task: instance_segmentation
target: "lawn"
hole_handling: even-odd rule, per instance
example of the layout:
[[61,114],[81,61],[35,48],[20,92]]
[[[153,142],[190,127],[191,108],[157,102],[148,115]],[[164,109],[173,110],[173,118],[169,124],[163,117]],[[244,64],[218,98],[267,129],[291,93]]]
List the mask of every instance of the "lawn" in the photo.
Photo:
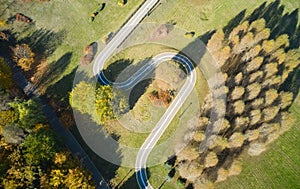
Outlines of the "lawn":
[[[117,1],[104,0],[100,2],[105,4],[104,9],[98,14],[93,22],[89,21],[91,13],[99,7],[99,0],[79,1],[70,1],[52,0],[48,2],[29,2],[23,3],[19,1],[11,0],[0,0],[1,20],[4,20],[18,13],[22,13],[32,19],[35,25],[32,29],[25,29],[24,24],[14,24],[13,32],[17,34],[19,39],[31,35],[34,29],[40,29],[46,32],[48,31],[53,33],[54,37],[50,38],[45,38],[45,41],[50,40],[57,40],[54,34],[61,32],[63,34],[63,38],[57,47],[51,55],[47,57],[47,64],[56,65],[56,69],[52,70],[54,76],[55,73],[55,77],[44,83],[42,87],[45,88],[49,87],[48,94],[52,94],[49,97],[57,96],[66,98],[72,84],[75,70],[78,66],[80,57],[82,56],[84,47],[95,41],[99,41],[110,32],[116,32],[144,1],[145,0],[131,0],[123,7],[117,5]],[[57,62],[69,52],[70,57],[62,62]],[[98,44],[98,49],[103,48],[103,44]],[[40,36],[35,36],[37,41]],[[54,87],[57,82],[59,87]],[[67,99],[57,99],[60,100],[69,100]],[[55,95],[55,93],[60,93],[59,95]],[[64,83],[60,83],[62,79]]]
[[[125,7],[118,7],[116,1],[105,0],[100,2],[106,3],[104,10],[95,18],[94,22],[89,22],[90,15],[98,6],[99,1],[95,0],[83,1],[70,1],[52,0],[46,3],[39,3],[35,2],[23,3],[11,0],[0,0],[1,19],[5,19],[20,12],[33,19],[37,28],[42,28],[46,31],[61,32],[64,36],[61,42],[47,58],[47,64],[54,65],[51,70],[55,77],[49,77],[46,83],[47,93],[50,98],[54,97],[68,103],[68,93],[71,89],[74,75],[84,47],[94,41],[99,41],[110,32],[116,32],[144,0],[130,0]],[[269,150],[262,155],[255,158],[245,157],[242,174],[229,179],[225,182],[218,184],[217,188],[266,188],[266,182],[269,188],[299,188],[300,162],[299,156],[300,132],[299,124],[296,125],[271,145]],[[179,0],[175,1],[164,1],[142,22],[156,22],[160,23],[175,22],[177,27],[187,31],[194,31],[198,37],[208,31],[222,28],[233,18],[246,8],[245,15],[249,14],[263,2],[261,0],[245,1],[232,0],[228,1],[216,0]],[[169,49],[164,47],[144,45],[146,46],[137,46],[123,52],[119,55],[114,57],[107,63],[107,67],[120,59],[131,59],[133,65],[147,57],[150,57]],[[148,134],[132,134],[116,123],[112,123],[121,135],[120,142],[139,147]],[[124,184],[124,188],[131,188],[135,181],[134,173],[131,169],[121,167],[116,172],[116,178],[111,182]],[[164,181],[168,172],[162,164],[150,168],[150,183],[157,189]],[[281,0],[286,12],[299,8],[300,4],[299,0]],[[202,76],[198,78],[196,89],[202,100],[208,89]],[[97,166],[107,177],[111,171],[102,167],[107,164],[90,151],[89,153]],[[179,120],[175,118],[164,134],[160,142],[167,138],[171,135],[178,124]],[[300,123],[300,96],[291,109],[297,119],[297,123]],[[19,39],[31,34],[32,30],[24,31],[23,26],[17,28],[12,32],[20,32]],[[174,188],[179,187],[174,180],[165,183],[162,188]],[[185,103],[177,116],[184,112],[189,105]],[[155,119],[157,121],[164,110],[160,110]],[[99,49],[104,46],[99,43]]]

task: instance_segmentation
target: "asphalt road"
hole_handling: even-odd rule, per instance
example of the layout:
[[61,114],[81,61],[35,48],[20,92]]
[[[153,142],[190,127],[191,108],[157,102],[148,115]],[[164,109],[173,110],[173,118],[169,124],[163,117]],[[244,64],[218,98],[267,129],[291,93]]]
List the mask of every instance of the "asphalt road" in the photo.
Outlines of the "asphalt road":
[[193,67],[192,63],[189,59],[182,55],[173,53],[163,53],[153,58],[149,63],[144,66],[131,77],[126,81],[122,83],[114,83],[108,80],[105,76],[102,71],[105,63],[114,52],[123,42],[130,34],[148,13],[160,0],[147,0],[141,7],[130,19],[117,33],[112,39],[99,54],[96,58],[95,63],[93,67],[93,72],[99,79],[103,84],[112,84],[116,87],[121,88],[128,88],[133,86],[152,70],[159,64],[167,60],[173,59],[181,63],[185,66],[188,71],[188,77],[184,85],[175,98],[165,113],[156,125],[143,144],[138,153],[136,161],[136,172],[137,178],[140,188],[145,188],[149,189],[152,188],[147,178],[146,169],[146,162],[149,155],[151,151],[170,123],[193,89],[196,82],[196,73]]
[[136,27],[148,13],[159,1],[160,0],[147,0],[138,10],[128,21],[116,34],[111,40],[104,48],[97,57],[94,64],[93,69],[94,75],[98,75],[102,69],[106,61],[113,53],[122,43]]
[[187,79],[184,85],[178,93],[173,101],[167,110],[158,122],[141,147],[138,153],[135,166],[136,170],[136,174],[137,178],[140,188],[147,189],[152,188],[147,178],[146,167],[147,159],[150,153],[170,123],[177,113],[192,91],[195,85],[196,81],[196,72],[191,61],[187,58],[182,55],[178,54],[179,55],[174,55],[171,53],[166,53],[162,54],[169,58],[173,55],[172,59],[177,61],[181,63],[187,69],[188,73]]
[[[118,88],[128,88],[132,87],[140,81],[146,76],[161,63],[170,60],[174,60],[182,64],[186,69],[188,74],[187,79],[183,87],[178,93],[173,101],[167,110],[156,125],[143,144],[138,153],[135,166],[137,178],[140,188],[152,188],[147,178],[146,167],[146,162],[149,155],[155,145],[166,129],[189,95],[192,91],[195,85],[196,81],[196,72],[191,61],[183,55],[171,52],[165,52],[167,53],[162,53],[156,56],[152,59],[145,65],[141,68],[127,80],[121,83],[114,83],[108,80],[105,76],[101,70],[100,75],[99,73],[98,77],[101,83],[106,84],[111,84]],[[100,66],[100,70],[104,68]]]

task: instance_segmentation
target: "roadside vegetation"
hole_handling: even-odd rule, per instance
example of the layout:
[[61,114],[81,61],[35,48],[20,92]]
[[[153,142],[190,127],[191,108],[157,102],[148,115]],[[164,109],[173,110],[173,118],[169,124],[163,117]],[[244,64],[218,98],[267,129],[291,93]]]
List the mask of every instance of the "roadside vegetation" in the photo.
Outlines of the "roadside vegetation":
[[42,111],[42,106],[37,98],[27,99],[19,90],[14,83],[10,69],[4,59],[1,56],[0,61],[1,67],[4,67],[6,72],[0,74],[0,102],[1,106],[0,113],[0,174],[1,177],[0,182],[0,188],[64,188],[94,188],[95,186],[88,171],[81,167],[80,162],[76,156],[75,158],[63,144],[62,146],[62,141],[50,128]]

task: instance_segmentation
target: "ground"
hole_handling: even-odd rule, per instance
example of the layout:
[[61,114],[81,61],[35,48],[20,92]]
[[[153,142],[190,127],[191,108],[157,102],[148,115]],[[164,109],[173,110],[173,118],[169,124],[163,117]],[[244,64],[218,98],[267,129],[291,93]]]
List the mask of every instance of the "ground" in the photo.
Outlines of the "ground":
[[[120,7],[112,1],[105,0],[106,6],[95,19],[92,23],[88,21],[91,14],[98,5],[98,1],[94,0],[87,3],[80,1],[67,1],[51,0],[48,4],[38,3],[28,3],[21,7],[20,2],[13,3],[6,11],[1,12],[1,18],[5,19],[19,12],[24,14],[34,20],[36,27],[64,33],[64,37],[61,43],[53,53],[47,59],[48,64],[54,65],[53,76],[43,87],[47,88],[46,93],[49,98],[54,98],[58,101],[67,102],[68,93],[72,86],[74,74],[84,47],[94,41],[99,41],[110,32],[117,31],[143,1],[139,0],[131,0],[124,7]],[[275,188],[299,188],[298,180],[300,161],[298,154],[300,133],[299,125],[297,124],[281,137],[262,155],[256,158],[244,158],[243,170],[240,176],[230,178],[216,187],[220,188],[239,187],[250,188],[257,187],[264,188],[268,182],[268,187]],[[143,22],[157,22],[162,23],[175,22],[176,26],[188,31],[194,31],[198,37],[208,31],[221,28],[242,11],[246,9],[245,15],[250,13],[263,2],[259,0],[249,1],[230,0],[225,2],[221,0],[210,1],[206,0],[180,0],[176,1],[165,1],[148,16]],[[148,46],[139,46],[122,52],[123,56],[116,56],[109,60],[106,68],[121,59],[129,59],[135,66],[139,61],[170,49],[160,46]],[[112,122],[111,125],[122,135],[119,141],[139,148],[147,134],[128,134],[124,128]],[[113,179],[112,183],[124,183],[124,188],[131,188],[136,185],[132,170],[125,168],[121,168],[116,171],[116,179]],[[157,189],[164,181],[168,172],[162,164],[149,169],[151,174],[149,182]],[[98,168],[108,179],[115,176],[113,172],[108,170],[117,170],[115,166],[109,165],[85,146]],[[204,98],[208,89],[203,79],[198,79],[196,93],[200,94],[200,99]],[[281,0],[285,7],[285,11],[291,11],[300,6],[299,0]],[[297,123],[300,122],[300,97],[298,97],[291,110],[297,118]],[[134,106],[142,109],[145,105],[150,107],[150,111],[154,111],[146,97],[142,96]],[[170,134],[179,120],[174,119],[160,142]],[[165,183],[162,188],[170,188],[179,187],[175,180]],[[0,0],[1,11],[5,9],[12,1]],[[159,119],[165,109],[157,109],[155,121]],[[148,120],[147,114],[136,114],[143,121]],[[179,112],[177,118],[189,105],[188,101]],[[32,31],[21,32],[19,38],[23,38]],[[73,131],[84,146],[84,143],[74,127]],[[23,26],[16,26],[15,32],[23,31]],[[145,94],[153,90],[150,86]],[[99,42],[99,50],[103,46]],[[201,75],[199,69],[197,75]],[[132,137],[136,139],[128,141]]]

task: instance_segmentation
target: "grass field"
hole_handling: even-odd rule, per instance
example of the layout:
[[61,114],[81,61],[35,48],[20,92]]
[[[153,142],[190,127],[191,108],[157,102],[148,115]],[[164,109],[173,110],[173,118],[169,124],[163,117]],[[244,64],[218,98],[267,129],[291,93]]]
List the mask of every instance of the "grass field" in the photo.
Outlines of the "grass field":
[[[47,63],[57,68],[51,72],[56,76],[49,81],[45,82],[43,87],[53,86],[48,89],[51,89],[47,92],[52,94],[59,93],[63,94],[56,96],[68,96],[63,93],[68,93],[72,85],[75,70],[78,66],[80,57],[83,53],[83,48],[93,42],[97,41],[111,32],[116,32],[123,24],[135,11],[143,2],[143,0],[131,0],[123,7],[117,5],[117,1],[104,0],[100,2],[105,4],[104,9],[98,14],[93,22],[89,21],[91,13],[99,7],[99,0],[79,1],[70,1],[52,0],[48,2],[29,2],[23,3],[19,1],[11,0],[0,0],[0,18],[4,20],[18,13],[22,13],[32,19],[35,24],[34,28],[30,30],[24,29],[24,25],[18,25],[14,24],[13,32],[17,32],[19,39],[28,36],[30,36],[34,29],[40,29],[46,32],[51,31],[55,33],[60,32],[64,34],[64,36],[60,44],[51,55],[47,57]],[[68,52],[72,54],[68,59],[61,62],[57,62]],[[44,39],[47,40],[58,40],[54,37]],[[59,83],[59,90],[54,84]],[[64,84],[58,82],[63,80]],[[40,36],[36,36],[36,41]],[[101,44],[99,44],[99,49],[101,48]],[[69,100],[67,99],[58,99],[61,100]]]
[[[34,20],[36,28],[41,28],[46,31],[61,32],[64,37],[53,53],[48,56],[48,64],[54,65],[51,70],[55,77],[51,77],[47,83],[49,97],[56,97],[60,100],[67,102],[68,93],[72,86],[74,74],[84,47],[92,42],[100,39],[109,33],[117,31],[128,18],[144,0],[130,0],[125,7],[118,7],[116,1],[106,0],[100,2],[106,3],[104,10],[97,16],[94,22],[89,22],[89,16],[98,6],[99,1],[95,0],[83,1],[70,1],[52,0],[46,3],[38,3],[34,2],[26,3],[10,0],[0,0],[0,18],[5,19],[21,12]],[[225,182],[218,184],[217,188],[299,188],[300,172],[299,146],[300,130],[299,126],[300,118],[300,96],[291,109],[297,119],[297,124],[270,146],[270,150],[255,158],[245,157],[242,174],[229,179]],[[246,15],[250,13],[264,1],[258,0],[246,1],[232,0],[228,1],[218,0],[183,0],[169,1],[163,0],[161,5],[152,12],[143,22],[151,22],[166,23],[172,21],[179,27],[185,30],[196,32],[196,37],[208,31],[222,28],[233,18],[246,8]],[[130,58],[136,63],[140,60],[166,50],[162,47],[137,47],[133,50],[124,51],[122,55],[111,59],[107,66],[121,58]],[[116,178],[111,182],[116,183],[125,183],[123,188],[132,188],[136,187],[134,172],[128,168],[120,168],[116,172]],[[134,134],[130,133],[120,126],[115,126],[122,135],[119,141],[137,147],[144,141],[148,134]],[[150,168],[150,182],[157,189],[164,181],[168,172],[162,164]],[[114,166],[106,169],[106,163],[91,152],[89,153],[96,165],[105,176],[113,174],[111,169],[118,169]],[[300,7],[300,0],[281,0],[286,12]],[[161,140],[169,137],[179,120],[174,120]],[[20,32],[19,38],[25,37],[30,34],[31,30],[22,33],[24,26],[19,26],[12,32]],[[197,93],[202,95],[204,90],[209,90],[203,85],[202,80],[197,83]],[[175,180],[165,183],[162,188],[175,188],[179,187]],[[156,115],[162,115],[162,110]]]

